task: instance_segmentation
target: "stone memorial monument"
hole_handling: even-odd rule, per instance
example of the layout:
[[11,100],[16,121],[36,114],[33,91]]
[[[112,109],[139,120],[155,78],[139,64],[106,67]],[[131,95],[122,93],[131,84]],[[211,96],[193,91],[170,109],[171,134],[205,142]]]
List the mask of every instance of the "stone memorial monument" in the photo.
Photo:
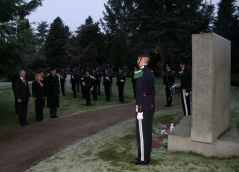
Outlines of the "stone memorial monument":
[[168,140],[168,151],[171,152],[175,151],[196,152],[208,156],[229,157],[227,156],[239,155],[239,139],[237,127],[235,121],[230,120],[230,90],[231,68],[231,42],[214,33],[206,33],[204,34],[196,34],[192,35],[192,116],[185,116],[175,128],[169,133]]

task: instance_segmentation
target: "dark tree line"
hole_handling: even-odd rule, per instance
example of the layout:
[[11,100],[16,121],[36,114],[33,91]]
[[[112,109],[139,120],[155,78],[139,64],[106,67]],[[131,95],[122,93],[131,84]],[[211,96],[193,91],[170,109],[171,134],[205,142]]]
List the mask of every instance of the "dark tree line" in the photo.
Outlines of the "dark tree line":
[[41,5],[41,0],[15,0],[11,1],[5,0],[1,0],[0,5],[0,73],[1,77],[11,77],[17,68],[26,68],[31,71],[41,70],[45,70],[51,66],[59,67],[63,66],[84,65],[102,65],[109,64],[116,67],[121,66],[134,66],[139,49],[144,48],[148,48],[152,53],[152,61],[151,66],[156,73],[160,73],[165,62],[171,63],[174,68],[178,70],[179,57],[185,52],[191,61],[191,35],[201,33],[214,32],[228,39],[232,42],[232,72],[238,72],[239,64],[239,25],[239,17],[238,6],[235,5],[236,0],[221,0],[218,5],[218,11],[216,16],[214,13],[215,6],[209,2],[201,0],[141,0],[108,0],[103,13],[103,17],[99,22],[94,22],[90,16],[86,19],[84,24],[80,25],[75,32],[71,32],[59,16],[49,25],[45,22],[38,23],[35,31],[25,17]]

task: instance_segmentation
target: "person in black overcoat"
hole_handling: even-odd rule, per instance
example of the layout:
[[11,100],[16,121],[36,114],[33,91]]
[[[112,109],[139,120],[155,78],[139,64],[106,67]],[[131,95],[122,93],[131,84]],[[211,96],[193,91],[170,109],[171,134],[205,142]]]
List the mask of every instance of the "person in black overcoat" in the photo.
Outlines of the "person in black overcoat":
[[29,99],[31,96],[28,82],[26,78],[25,77],[26,74],[24,70],[20,70],[19,73],[19,77],[16,79],[15,84],[15,94],[17,101],[17,111],[20,125],[23,126],[26,124],[30,124],[27,121],[27,117],[28,103]]
[[59,108],[59,96],[60,92],[59,83],[59,77],[56,73],[56,67],[55,69],[54,67],[50,69],[50,73],[46,78],[46,87],[47,105],[48,109],[49,107],[50,113],[51,118],[55,118],[58,117],[57,114],[57,108]]
[[41,73],[37,73],[35,76],[35,80],[32,83],[32,95],[34,99],[35,103],[35,109],[36,121],[43,121],[43,109],[45,106],[45,99],[44,86],[43,82],[42,75]]

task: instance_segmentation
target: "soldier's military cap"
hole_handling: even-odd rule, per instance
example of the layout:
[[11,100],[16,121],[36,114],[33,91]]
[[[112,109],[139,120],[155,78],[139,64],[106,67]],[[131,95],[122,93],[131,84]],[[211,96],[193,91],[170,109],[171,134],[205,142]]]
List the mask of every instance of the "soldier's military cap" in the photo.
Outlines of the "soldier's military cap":
[[181,55],[180,58],[180,63],[183,64],[187,65],[188,63],[188,57],[185,53]]
[[56,67],[52,67],[51,66],[50,71],[56,70]]
[[139,51],[138,56],[139,57],[150,57],[150,51],[146,49],[143,49]]
[[164,68],[169,67],[171,67],[171,64],[167,63],[165,63]]

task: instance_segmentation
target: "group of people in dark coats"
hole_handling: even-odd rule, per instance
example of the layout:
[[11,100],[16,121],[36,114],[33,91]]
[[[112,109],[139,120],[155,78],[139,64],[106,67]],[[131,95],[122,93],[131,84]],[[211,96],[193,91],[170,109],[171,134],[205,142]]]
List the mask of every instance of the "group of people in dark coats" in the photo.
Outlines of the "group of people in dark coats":
[[14,93],[15,99],[15,110],[17,115],[18,113],[19,122],[21,126],[25,126],[26,124],[30,124],[27,120],[27,116],[28,102],[31,96],[32,96],[35,103],[35,109],[36,121],[43,121],[43,109],[45,106],[45,97],[47,97],[47,107],[49,108],[50,112],[51,118],[55,118],[58,117],[57,114],[57,109],[59,106],[59,96],[60,92],[59,83],[59,78],[57,74],[56,73],[56,68],[51,68],[50,70],[50,74],[46,77],[45,78],[43,72],[36,73],[35,75],[35,79],[32,83],[32,95],[31,95],[28,81],[25,77],[26,73],[24,69],[19,70],[19,76],[15,77],[12,82],[12,88]]

